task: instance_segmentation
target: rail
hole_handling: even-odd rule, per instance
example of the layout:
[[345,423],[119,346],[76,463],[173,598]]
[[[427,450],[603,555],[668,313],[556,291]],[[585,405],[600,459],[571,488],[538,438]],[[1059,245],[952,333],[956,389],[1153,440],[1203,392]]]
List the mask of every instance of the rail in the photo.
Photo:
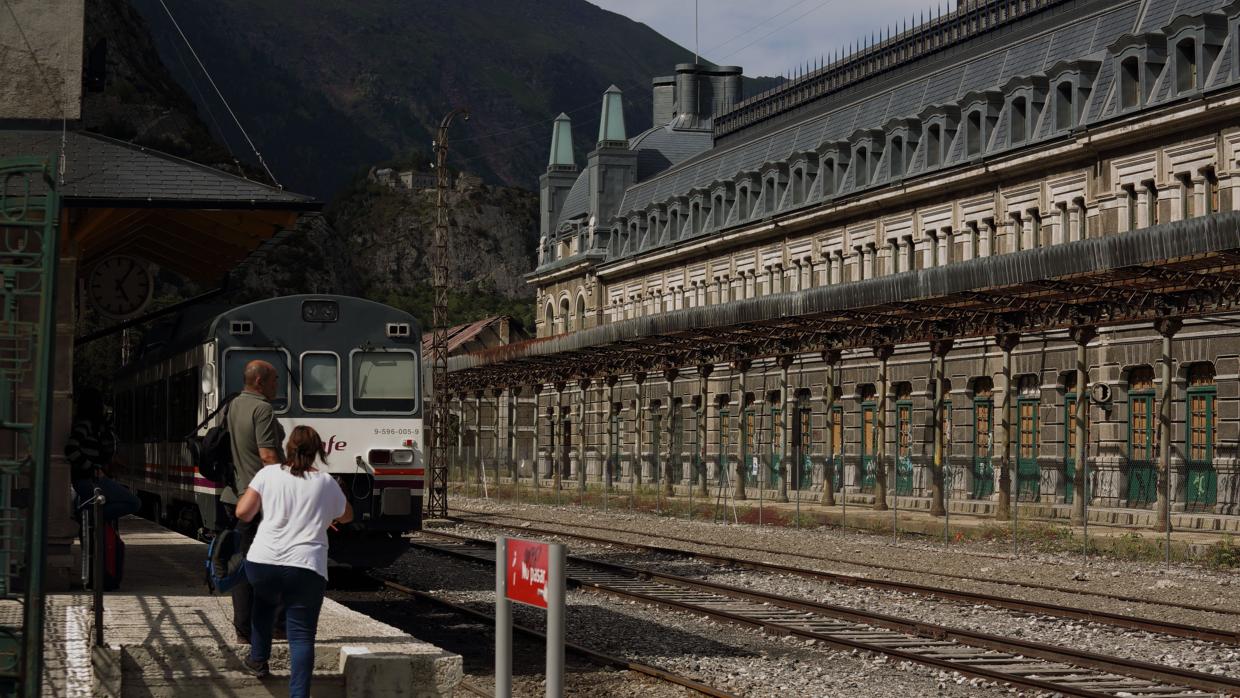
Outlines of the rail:
[[[869,651],[985,680],[1078,696],[1113,695],[1117,692],[1199,695],[1198,690],[1240,695],[1240,679],[944,626],[908,620],[862,610],[816,603],[570,556],[568,576],[579,584],[614,595],[765,630],[769,633],[813,639],[837,648]],[[415,545],[477,561],[491,562],[493,542],[435,531],[428,534],[449,540],[443,545],[420,539]]]
[[[690,557],[708,562],[823,580],[850,586],[858,586],[946,599],[972,604],[981,604],[1005,609],[1100,623],[1198,640],[1240,645],[1240,631],[1220,629],[1174,623],[1147,618],[975,592],[957,590],[920,584],[801,568],[780,564],[638,543],[544,528],[508,525],[468,518],[449,517],[460,523],[521,531],[527,534],[555,535],[596,543],[622,546],[655,553]],[[1065,593],[1100,597],[1132,603],[1142,603],[1230,615],[1240,615],[1236,611],[1082,590],[1020,582],[1021,586]],[[811,556],[780,552],[784,554],[895,571],[916,572],[952,578],[965,578],[961,576],[868,562],[862,563],[843,559]],[[702,544],[691,540],[665,536],[682,542]],[[573,524],[583,528],[599,528],[583,524]],[[727,545],[733,548],[752,550],[743,546]],[[1009,582],[993,581],[998,584],[1013,584]]]
[[[658,667],[607,655],[574,643],[565,643],[568,650],[602,665],[631,671],[675,684],[712,698],[737,698],[732,694],[728,693]],[[386,587],[402,594],[433,603],[463,615],[488,623],[494,623],[494,617],[480,611],[448,601],[429,593],[420,591],[381,577],[371,577]],[[514,623],[512,628],[521,634],[545,640],[544,634],[532,628]]]

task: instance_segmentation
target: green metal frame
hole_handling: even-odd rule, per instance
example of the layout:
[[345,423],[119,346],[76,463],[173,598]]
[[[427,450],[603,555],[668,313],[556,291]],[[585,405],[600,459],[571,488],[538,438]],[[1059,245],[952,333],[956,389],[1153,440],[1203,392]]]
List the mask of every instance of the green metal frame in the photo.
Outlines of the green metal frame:
[[[875,454],[867,451],[866,445],[867,437],[865,431],[867,422],[866,418],[867,412],[871,417],[869,422],[872,431],[877,431],[877,406],[875,401],[862,402],[861,409],[861,438],[859,442],[859,449],[862,472],[861,477],[861,492],[871,493],[875,491],[876,481]],[[872,434],[870,438],[875,438]]]
[[[3,282],[3,307],[0,314],[0,432],[13,453],[0,461],[0,531],[0,603],[20,605],[21,612],[0,614],[5,621],[21,619],[21,625],[0,624],[0,696],[38,696],[42,679],[44,611],[44,577],[48,523],[47,518],[54,352],[60,202],[52,169],[44,158],[25,158],[0,161],[0,228],[4,249],[0,261],[0,276]],[[21,422],[15,408],[23,387],[32,376],[30,387],[35,402],[32,422]],[[18,487],[29,488],[23,502],[13,495]]]
[[[1036,501],[1040,495],[1040,469],[1037,458],[1040,441],[1040,421],[1039,416],[1040,400],[1036,398],[1017,398],[1015,415],[1017,430],[1017,437],[1015,446],[1016,478],[1016,496],[1019,501]],[[1021,447],[1025,427],[1021,417],[1022,407],[1032,407],[1032,455],[1028,456],[1022,455]]]
[[[970,497],[974,499],[981,499],[989,497],[994,494],[994,475],[993,454],[994,420],[995,414],[993,398],[974,398],[973,403],[973,456],[972,485]],[[989,432],[987,436],[988,447],[984,453],[978,449],[979,421],[979,414],[982,409],[986,409],[988,416]]]
[[[1217,472],[1213,464],[1215,435],[1214,430],[1215,406],[1217,389],[1214,385],[1188,388],[1187,393],[1185,420],[1185,455],[1186,475],[1184,495],[1186,506],[1190,511],[1210,511],[1217,502]],[[1206,400],[1204,459],[1192,459],[1192,403],[1194,398],[1202,398]]]
[[[1157,416],[1153,391],[1130,392],[1128,403],[1129,411],[1127,428],[1128,436],[1127,481],[1126,495],[1127,505],[1139,507],[1148,505],[1156,501],[1158,482],[1157,470],[1156,435]],[[1146,442],[1149,446],[1147,459],[1134,458],[1134,440],[1133,419],[1137,405],[1143,405],[1147,412],[1146,429]]]
[[[912,440],[912,401],[896,401],[896,424],[897,428],[896,453],[895,494],[902,496],[911,496],[913,492],[913,466],[911,458]],[[908,453],[901,452],[901,435],[908,433]]]
[[609,417],[611,432],[610,451],[606,466],[611,469],[613,483],[618,482],[621,477],[622,473],[620,454],[621,430],[621,422],[619,412],[612,412]]

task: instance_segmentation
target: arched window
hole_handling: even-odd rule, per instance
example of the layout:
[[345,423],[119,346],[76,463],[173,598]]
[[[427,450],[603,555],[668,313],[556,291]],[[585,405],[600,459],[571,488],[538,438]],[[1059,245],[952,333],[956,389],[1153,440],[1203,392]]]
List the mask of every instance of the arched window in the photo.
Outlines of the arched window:
[[724,225],[724,200],[722,194],[716,194],[713,198],[711,210],[711,215],[713,223],[713,227],[720,228]]
[[1155,501],[1157,489],[1157,438],[1154,390],[1154,369],[1149,366],[1138,366],[1128,372],[1128,397],[1129,417],[1128,432],[1127,487],[1126,497],[1128,506],[1145,506]]
[[1175,56],[1176,68],[1176,85],[1177,93],[1182,93],[1196,89],[1198,85],[1198,68],[1196,52],[1196,42],[1191,38],[1187,38],[1180,41],[1176,46]]
[[933,124],[928,128],[925,143],[928,167],[938,167],[942,162],[942,145],[941,126],[938,124]]
[[856,168],[856,184],[858,187],[863,186],[869,183],[869,166],[867,149],[864,146],[857,149],[855,157],[854,167]]
[[1140,101],[1140,67],[1138,58],[1134,56],[1125,59],[1121,62],[1120,77],[1120,96],[1121,108],[1126,109],[1136,108]]
[[1012,144],[1017,144],[1026,140],[1027,136],[1028,121],[1027,108],[1028,103],[1025,97],[1017,97],[1012,102],[1009,118],[1010,138]]
[[966,151],[968,156],[973,156],[981,153],[982,147],[982,115],[980,111],[974,111],[969,114],[966,125]]
[[549,301],[545,308],[544,319],[544,330],[547,335],[555,334],[555,320],[554,305]]
[[792,202],[794,205],[803,203],[805,199],[805,168],[801,166],[793,170],[792,175]]
[[563,331],[567,332],[574,330],[573,318],[570,310],[569,299],[566,297],[561,300],[560,307],[560,315],[562,319],[563,327]]
[[988,377],[979,377],[973,380],[973,420],[974,424],[972,482],[970,497],[976,499],[987,498],[994,493],[993,442],[994,408],[993,397],[993,380]]
[[1217,423],[1217,411],[1215,403],[1217,392],[1214,366],[1208,362],[1192,364],[1187,370],[1187,451],[1185,487],[1185,498],[1186,508],[1191,511],[1212,511],[1217,500],[1217,474],[1214,468],[1214,446]]
[[1057,131],[1068,130],[1075,126],[1075,116],[1073,100],[1073,82],[1065,81],[1058,84],[1055,95],[1056,110],[1055,115],[1055,127]]
[[574,324],[577,329],[585,329],[586,304],[585,295],[579,295],[577,299]]
[[737,188],[737,200],[739,209],[738,216],[738,220],[742,221],[747,220],[752,212],[752,209],[750,185],[747,183]]

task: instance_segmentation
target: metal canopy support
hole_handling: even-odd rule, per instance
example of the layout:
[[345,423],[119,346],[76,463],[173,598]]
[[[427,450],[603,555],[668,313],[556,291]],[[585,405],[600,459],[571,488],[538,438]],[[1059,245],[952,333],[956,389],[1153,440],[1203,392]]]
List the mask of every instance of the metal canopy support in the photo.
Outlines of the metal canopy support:
[[1092,493],[1086,489],[1088,467],[1086,441],[1087,436],[1086,415],[1090,395],[1088,373],[1088,359],[1087,346],[1097,335],[1097,329],[1090,325],[1073,327],[1070,331],[1070,337],[1077,346],[1076,359],[1076,379],[1077,399],[1075,404],[1076,434],[1076,444],[1074,480],[1074,495],[1071,519],[1073,525],[1087,526],[1086,512],[1087,501]]
[[888,344],[873,347],[874,356],[879,359],[878,385],[876,398],[875,453],[875,491],[874,510],[885,511],[889,508],[886,500],[889,481],[887,470],[886,446],[887,438],[888,361],[894,352],[894,347]]
[[702,364],[697,367],[700,380],[700,401],[697,417],[698,442],[697,447],[697,462],[690,489],[698,488],[698,494],[704,498],[708,496],[706,459],[708,434],[709,406],[711,402],[709,387],[709,378],[713,370],[713,364]]
[[[822,351],[822,359],[826,366],[824,374],[825,439],[826,443],[823,470],[823,485],[820,503],[829,506],[835,506],[834,470],[837,450],[842,450],[842,444],[835,443],[835,413],[834,409],[836,396],[835,373],[842,354],[836,349]],[[842,473],[841,488],[847,487],[846,477]],[[843,492],[840,500],[844,499]]]
[[1015,475],[1013,453],[1016,449],[1012,417],[1012,404],[1016,396],[1013,384],[1013,352],[1020,340],[1020,335],[1015,333],[1007,333],[996,336],[996,343],[1003,352],[1003,407],[1001,417],[1001,425],[1003,432],[999,485],[999,495],[995,511],[995,518],[1002,521],[1008,519],[1012,511],[1012,482],[1016,480],[1016,499],[1019,503],[1019,477]]
[[579,380],[578,384],[577,429],[579,437],[577,448],[577,461],[578,459],[576,478],[578,491],[582,493],[586,492],[587,484],[586,463],[585,459],[586,453],[585,444],[588,437],[586,425],[586,407],[588,392],[591,381],[587,377]]
[[[794,398],[791,394],[789,377],[790,369],[795,357],[791,355],[779,356],[776,362],[780,369],[780,400],[782,404],[779,427],[781,432],[779,445],[780,453],[780,462],[778,474],[779,480],[779,488],[776,501],[782,503],[789,502],[788,491],[789,461],[792,456],[791,441],[791,428],[790,416],[795,406]],[[801,485],[798,478],[798,490]]]
[[445,196],[448,186],[447,158],[448,150],[447,142],[448,130],[457,115],[468,120],[468,111],[457,107],[442,119],[433,146],[436,157],[436,223],[432,248],[431,262],[434,296],[431,359],[432,368],[430,426],[431,444],[429,465],[431,485],[426,503],[427,513],[432,517],[445,518],[448,511],[448,477],[447,444],[449,413],[448,405],[449,395],[447,336],[448,327],[447,308],[448,273],[447,268],[447,214]]
[[675,381],[678,375],[678,369],[672,368],[664,371],[664,376],[667,386],[666,425],[667,457],[662,465],[663,489],[664,494],[670,498],[675,495],[673,479],[673,461],[679,454],[675,453],[675,419],[676,415],[675,402]]
[[931,516],[944,516],[946,512],[944,453],[945,448],[943,428],[944,424],[945,391],[944,378],[946,356],[953,346],[953,339],[943,339],[931,342],[930,347],[934,362],[933,367],[933,398],[932,417],[933,439],[933,457],[932,486],[930,512]]
[[1159,465],[1162,482],[1157,496],[1156,513],[1156,530],[1167,532],[1166,561],[1170,563],[1171,524],[1170,526],[1171,481],[1170,454],[1172,435],[1173,338],[1182,327],[1182,321],[1177,318],[1165,318],[1154,322],[1154,328],[1162,336],[1161,357],[1161,392],[1159,408]]

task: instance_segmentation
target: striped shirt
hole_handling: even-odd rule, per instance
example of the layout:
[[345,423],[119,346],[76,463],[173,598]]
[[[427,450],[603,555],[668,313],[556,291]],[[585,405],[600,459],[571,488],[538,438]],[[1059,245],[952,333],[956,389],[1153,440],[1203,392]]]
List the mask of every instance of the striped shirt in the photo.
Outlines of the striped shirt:
[[73,481],[93,478],[95,468],[104,468],[110,464],[115,453],[116,438],[106,424],[98,424],[88,419],[78,419],[74,423],[69,437],[65,445],[65,455],[71,466],[71,477]]

